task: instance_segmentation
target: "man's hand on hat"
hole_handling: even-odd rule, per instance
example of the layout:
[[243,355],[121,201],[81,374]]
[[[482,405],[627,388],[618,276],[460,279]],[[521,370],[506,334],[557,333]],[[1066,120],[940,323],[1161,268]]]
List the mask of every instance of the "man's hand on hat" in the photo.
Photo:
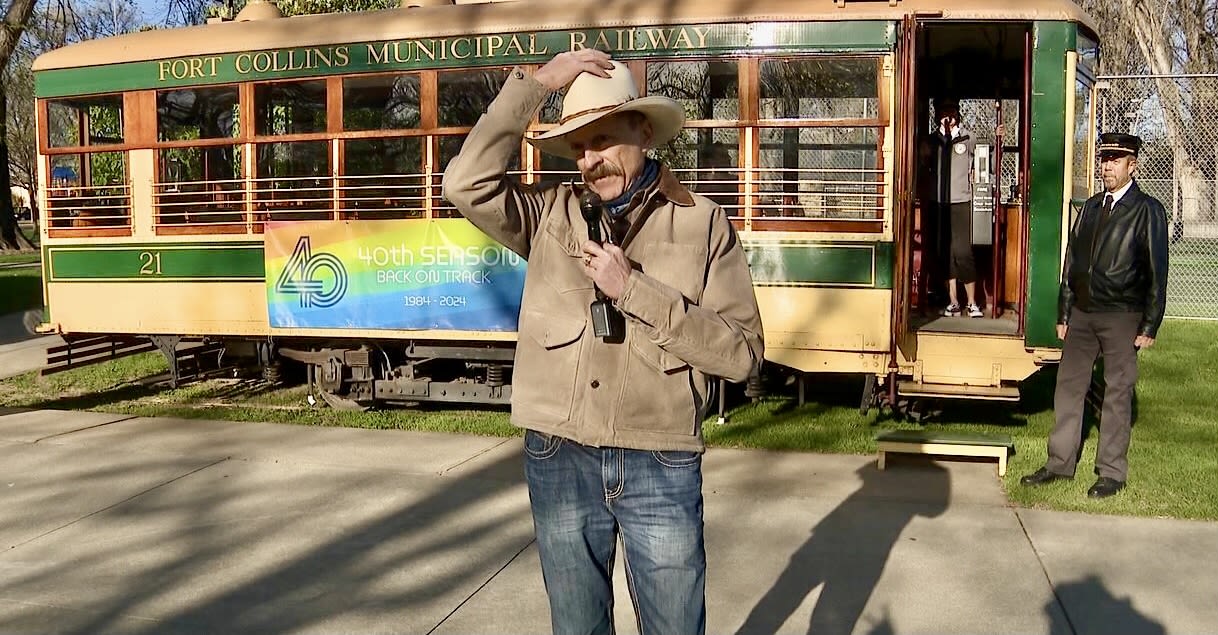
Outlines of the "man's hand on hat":
[[619,299],[626,289],[631,271],[630,263],[620,248],[612,244],[601,245],[591,240],[583,242],[584,259],[584,272],[607,297],[613,300]]
[[583,72],[587,72],[602,78],[609,78],[608,70],[613,68],[609,54],[599,50],[587,48],[558,54],[535,73],[533,78],[551,90],[558,90],[564,88]]

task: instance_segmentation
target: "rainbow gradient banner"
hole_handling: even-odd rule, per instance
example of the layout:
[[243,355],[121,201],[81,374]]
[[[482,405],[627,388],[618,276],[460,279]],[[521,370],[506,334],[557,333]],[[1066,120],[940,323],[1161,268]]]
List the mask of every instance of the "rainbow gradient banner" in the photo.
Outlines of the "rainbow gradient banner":
[[297,328],[516,331],[526,268],[524,259],[484,234],[463,218],[298,222],[268,222],[265,233],[267,299],[270,327]]

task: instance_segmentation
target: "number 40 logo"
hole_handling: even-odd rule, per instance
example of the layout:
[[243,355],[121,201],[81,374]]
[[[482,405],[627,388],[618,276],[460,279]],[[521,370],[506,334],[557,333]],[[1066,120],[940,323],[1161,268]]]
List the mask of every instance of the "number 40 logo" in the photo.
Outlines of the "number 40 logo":
[[[310,236],[301,236],[298,241],[291,256],[275,283],[275,292],[285,294],[299,294],[301,308],[315,307],[322,308],[331,307],[341,300],[347,289],[348,277],[342,262],[330,253],[311,253]],[[328,269],[332,276],[328,291],[326,278],[316,279],[316,275],[320,269]]]

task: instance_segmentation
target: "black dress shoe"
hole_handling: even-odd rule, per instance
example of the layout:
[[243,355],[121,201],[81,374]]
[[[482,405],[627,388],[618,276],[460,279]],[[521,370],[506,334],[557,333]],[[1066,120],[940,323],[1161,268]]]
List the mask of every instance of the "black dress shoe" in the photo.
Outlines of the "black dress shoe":
[[1125,482],[1107,477],[1100,477],[1091,487],[1087,493],[1088,497],[1096,499],[1108,497],[1115,494],[1125,487]]
[[1046,468],[1042,467],[1031,474],[1025,476],[1020,479],[1021,484],[1027,486],[1032,486],[1041,485],[1058,480],[1073,480],[1072,476],[1063,475],[1051,472]]

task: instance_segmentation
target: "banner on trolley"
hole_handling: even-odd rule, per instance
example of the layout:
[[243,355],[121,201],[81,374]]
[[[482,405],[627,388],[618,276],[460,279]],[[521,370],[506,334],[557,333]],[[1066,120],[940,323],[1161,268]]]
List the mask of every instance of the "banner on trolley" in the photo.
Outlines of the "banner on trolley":
[[485,235],[463,218],[300,222],[268,222],[265,237],[267,299],[270,326],[276,328],[448,330],[516,331],[525,276],[525,259]]

